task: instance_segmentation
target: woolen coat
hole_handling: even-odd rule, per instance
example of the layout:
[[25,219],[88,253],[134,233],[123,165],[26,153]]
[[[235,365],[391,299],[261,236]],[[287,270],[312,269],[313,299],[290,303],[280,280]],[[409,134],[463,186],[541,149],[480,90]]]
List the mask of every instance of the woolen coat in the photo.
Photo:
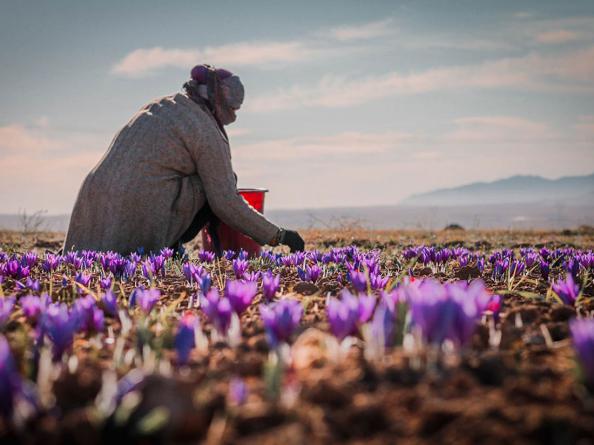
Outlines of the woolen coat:
[[205,107],[193,101],[183,92],[157,99],[143,107],[116,135],[105,155],[84,180],[74,205],[63,251],[88,249],[129,253],[143,247],[146,252],[154,252],[173,245],[190,225],[194,217],[206,202],[221,221],[250,237],[260,244],[265,244],[273,239],[279,228],[248,204],[237,191],[229,144],[221,132],[211,112]]

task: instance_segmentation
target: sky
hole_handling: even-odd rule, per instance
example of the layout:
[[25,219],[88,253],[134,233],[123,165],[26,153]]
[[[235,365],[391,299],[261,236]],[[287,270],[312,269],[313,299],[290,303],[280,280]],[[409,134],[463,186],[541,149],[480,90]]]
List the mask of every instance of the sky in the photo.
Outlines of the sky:
[[551,178],[594,173],[594,1],[582,1],[320,1],[107,1],[100,2],[0,0],[0,213],[45,210],[50,214],[69,213],[83,178],[101,158],[119,129],[149,100],[178,92],[195,64],[209,63],[232,70],[241,77],[247,93],[236,122],[229,127],[233,166],[242,187],[267,187],[266,209],[394,205],[411,194],[478,181],[489,181],[518,174],[533,174]]

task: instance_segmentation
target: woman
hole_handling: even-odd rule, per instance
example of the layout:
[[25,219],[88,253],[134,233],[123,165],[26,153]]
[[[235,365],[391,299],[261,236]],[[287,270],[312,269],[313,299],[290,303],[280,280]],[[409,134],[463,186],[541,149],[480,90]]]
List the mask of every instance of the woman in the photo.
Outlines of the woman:
[[239,77],[224,69],[216,69],[207,65],[198,65],[191,71],[191,80],[184,84],[183,92],[157,99],[142,108],[117,134],[103,158],[88,175],[81,186],[72,214],[63,251],[88,249],[104,251],[110,250],[124,254],[142,249],[146,252],[156,252],[165,247],[181,248],[181,244],[194,238],[206,224],[215,229],[219,219],[234,229],[240,231],[262,245],[287,244],[292,251],[304,249],[304,241],[297,232],[280,228],[268,220],[246,202],[236,190],[236,177],[232,169],[230,148],[224,126],[236,121],[236,113],[243,101],[244,89]]

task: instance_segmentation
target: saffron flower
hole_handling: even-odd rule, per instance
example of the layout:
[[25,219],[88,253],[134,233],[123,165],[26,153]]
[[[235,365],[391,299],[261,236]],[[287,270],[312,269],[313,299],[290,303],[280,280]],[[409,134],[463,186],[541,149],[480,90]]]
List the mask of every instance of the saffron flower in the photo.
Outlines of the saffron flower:
[[249,393],[248,388],[243,379],[239,378],[232,378],[229,383],[229,399],[231,403],[237,406],[243,405],[247,400]]
[[8,320],[12,312],[15,302],[15,297],[0,297],[0,328],[4,326],[4,325]]
[[27,277],[27,278],[24,284],[18,281],[14,284],[20,289],[28,289],[34,292],[39,292],[41,288],[41,285],[39,280],[32,280],[31,277]]
[[210,263],[214,261],[216,256],[214,252],[202,250],[198,253],[198,257],[200,261],[208,263]]
[[262,288],[264,299],[268,302],[272,301],[280,287],[280,275],[273,275],[270,271],[264,273],[262,277]]
[[21,306],[22,311],[25,317],[28,321],[32,323],[37,322],[40,316],[45,310],[48,306],[50,302],[50,298],[48,294],[44,294],[40,297],[29,295],[19,298],[19,303]]
[[280,343],[287,342],[298,326],[303,313],[303,307],[297,300],[284,299],[270,305],[260,305],[260,312],[265,328],[267,340],[271,347],[276,348]]
[[547,261],[542,259],[539,263],[540,272],[543,279],[546,281],[549,279],[550,267]]
[[110,289],[112,285],[112,281],[111,277],[105,277],[101,279],[100,278],[99,284],[101,289],[105,291],[105,290]]
[[150,280],[156,275],[156,271],[154,267],[154,264],[148,259],[146,259],[146,260],[142,262],[141,268],[143,276],[149,280]]
[[246,260],[240,259],[235,259],[232,264],[233,270],[236,278],[239,279],[246,273],[248,268],[249,264]]
[[348,274],[348,278],[350,281],[354,289],[358,292],[366,292],[367,288],[367,276],[365,272],[357,270],[353,268],[349,268]]
[[152,288],[150,289],[139,289],[135,290],[135,297],[136,305],[147,315],[151,312],[154,307],[159,300],[161,296],[160,289]]
[[210,289],[211,285],[211,276],[209,273],[205,272],[200,276],[199,283],[200,281],[200,289],[203,294],[207,293]]
[[247,272],[243,275],[242,280],[249,282],[256,282],[260,279],[261,275],[261,272],[259,271],[255,271],[257,272]]
[[5,337],[0,334],[0,415],[7,420],[11,418],[14,410],[15,400],[23,388],[20,375],[11,353],[9,345]]
[[341,293],[341,299],[331,298],[328,303],[327,308],[327,315],[331,330],[334,336],[341,341],[346,337],[350,335],[355,335],[358,331],[358,324],[368,321],[372,314],[375,303],[375,298],[366,296],[358,298],[353,295],[345,289]]
[[160,252],[160,256],[161,256],[166,260],[172,258],[174,254],[174,250],[172,248],[164,247]]
[[321,275],[322,271],[320,267],[316,264],[311,265],[313,266],[298,267],[297,270],[299,276],[302,281],[310,282],[314,283],[317,282]]
[[574,346],[579,363],[582,377],[587,385],[594,391],[594,319],[590,318],[586,319],[574,319],[570,321],[570,329]]
[[78,325],[78,329],[87,332],[99,332],[103,331],[104,323],[104,313],[98,308],[97,308],[95,299],[92,296],[88,295],[87,296],[80,298],[75,301],[72,313],[72,316],[77,318]]
[[234,311],[239,315],[240,315],[247,309],[254,299],[257,292],[257,284],[253,282],[246,282],[227,280],[224,292],[230,303]]
[[387,285],[390,278],[389,276],[382,277],[380,274],[372,273],[370,273],[370,285],[372,289],[379,290],[385,289],[386,285]]
[[392,309],[386,301],[382,301],[377,307],[371,321],[371,333],[374,338],[378,339],[378,341],[386,347],[393,346],[395,334],[396,314],[395,305]]
[[480,307],[484,304],[481,300],[483,294],[469,286],[465,287],[458,283],[445,286],[434,280],[427,279],[417,286],[406,286],[408,301],[411,308],[411,319],[413,326],[419,329],[425,341],[439,346],[447,338],[459,346],[465,346],[473,335],[476,325],[482,314]]
[[217,289],[213,287],[202,299],[201,306],[207,317],[220,335],[226,335],[229,329],[233,309],[228,299],[226,298],[221,298]]
[[579,285],[574,281],[574,278],[571,273],[568,273],[565,280],[559,280],[551,286],[554,293],[561,299],[561,301],[565,304],[573,306],[578,298],[580,291]]
[[115,293],[110,289],[101,296],[100,302],[104,312],[109,315],[113,317],[117,315],[118,308],[117,301],[117,297]]
[[195,330],[198,325],[198,318],[193,314],[187,311],[183,316],[179,322],[174,341],[175,349],[177,353],[178,361],[181,364],[187,364],[191,351],[195,348]]
[[71,346],[73,341],[73,337],[77,327],[78,323],[77,317],[71,316],[66,305],[64,303],[60,304],[53,304],[49,306],[44,315],[43,319],[44,329],[52,343],[53,347],[53,357],[55,361],[59,360],[62,356]]

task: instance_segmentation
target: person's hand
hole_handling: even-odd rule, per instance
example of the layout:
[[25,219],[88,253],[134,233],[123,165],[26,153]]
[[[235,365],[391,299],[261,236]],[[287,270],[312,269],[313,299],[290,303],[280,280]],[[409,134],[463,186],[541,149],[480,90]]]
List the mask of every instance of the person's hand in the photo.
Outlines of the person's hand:
[[283,230],[283,232],[279,243],[289,246],[291,252],[299,251],[303,251],[305,245],[304,241],[297,231],[287,230]]

